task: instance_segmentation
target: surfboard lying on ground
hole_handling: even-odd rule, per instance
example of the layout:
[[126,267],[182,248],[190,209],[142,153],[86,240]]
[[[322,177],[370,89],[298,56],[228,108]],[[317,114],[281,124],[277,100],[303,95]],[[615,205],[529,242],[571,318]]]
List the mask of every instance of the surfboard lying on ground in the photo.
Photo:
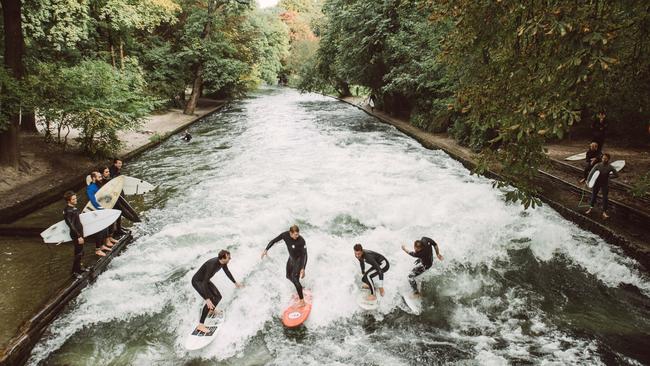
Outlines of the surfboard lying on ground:
[[[106,228],[112,224],[117,220],[121,213],[119,210],[109,209],[93,211],[80,214],[80,220],[83,227],[83,233],[85,237],[96,233]],[[62,220],[51,226],[47,229],[40,233],[45,243],[59,243],[71,241],[70,229],[66,223]]]
[[378,308],[379,304],[378,298],[374,300],[368,300],[366,296],[370,295],[370,289],[360,288],[358,293],[357,296],[357,302],[360,307],[365,310],[369,310],[370,311],[375,310]]
[[572,155],[564,159],[564,160],[573,161],[585,160],[586,158],[586,152],[583,152],[578,154]]
[[618,160],[611,163],[611,164],[617,172],[619,172],[625,167],[626,161],[624,160]]
[[[97,201],[104,209],[113,208],[115,204],[119,198],[123,187],[124,179],[121,175],[117,177],[112,179],[107,183],[101,187],[95,195]],[[86,205],[82,211],[85,212],[91,211],[95,209],[90,200]]]
[[[222,310],[219,314],[209,313],[204,324],[209,330],[208,334],[199,332],[194,328],[187,338],[185,344],[185,348],[191,351],[200,349],[211,343],[215,338],[219,328],[225,320],[225,312]],[[201,306],[201,312],[203,307]]]
[[123,191],[125,195],[138,195],[146,193],[156,188],[155,186],[141,179],[133,177],[128,176],[124,176],[124,182]]
[[292,328],[299,326],[304,323],[304,322],[308,317],[312,308],[312,294],[310,290],[304,289],[303,291],[303,295],[305,302],[305,306],[301,307],[297,305],[299,300],[297,293],[293,295],[289,305],[284,311],[283,314],[282,321],[285,327]]

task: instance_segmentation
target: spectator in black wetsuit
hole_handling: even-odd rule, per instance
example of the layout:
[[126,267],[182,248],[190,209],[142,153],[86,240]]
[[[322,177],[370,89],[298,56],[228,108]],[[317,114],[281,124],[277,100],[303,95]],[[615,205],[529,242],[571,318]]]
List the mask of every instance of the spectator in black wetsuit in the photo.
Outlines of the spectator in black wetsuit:
[[123,161],[119,158],[114,158],[113,163],[109,169],[111,178],[114,178],[120,175],[121,175],[121,170],[123,165]]
[[[114,244],[118,242],[117,240],[112,237],[115,235],[120,236],[124,233],[121,226],[121,219],[122,215],[120,215],[114,224],[111,225],[109,229],[109,240]],[[105,184],[109,182],[112,178],[110,174],[110,169],[106,166],[99,169],[100,174],[101,172],[102,178],[99,183],[100,187],[104,186]],[[122,210],[118,206],[113,208]]]
[[592,142],[587,150],[586,155],[585,164],[583,170],[583,176],[579,183],[584,183],[586,180],[591,170],[597,163],[601,161],[602,157],[602,154],[598,147],[598,142]]
[[305,306],[303,292],[303,288],[300,282],[300,278],[304,278],[306,265],[308,257],[306,247],[306,243],[303,237],[299,233],[299,229],[297,225],[292,225],[288,231],[282,233],[270,241],[261,255],[262,260],[267,254],[267,252],[273,245],[283,239],[289,252],[289,257],[286,266],[286,278],[290,280],[294,285],[300,300],[298,306]]
[[72,275],[79,278],[86,269],[80,264],[83,257],[83,249],[84,241],[83,228],[79,217],[80,213],[76,206],[77,202],[77,197],[75,193],[71,191],[66,191],[64,197],[66,204],[63,213],[64,220],[70,230],[70,235],[73,241],[74,253],[74,257],[72,271]]
[[[113,158],[113,164],[109,167],[109,171],[111,179],[121,175],[121,170],[123,166],[123,161],[119,158]],[[124,230],[121,225],[121,215],[120,218],[118,229],[113,233],[119,237],[120,237],[126,234],[128,230]],[[124,211],[118,199],[114,208],[119,210]],[[122,191],[119,195],[123,198],[125,197]]]
[[606,119],[606,114],[604,110],[600,110],[597,114],[596,118],[592,123],[591,130],[592,128],[592,140],[598,144],[598,152],[602,152],[604,145],[606,132],[608,128],[608,123]]
[[610,159],[610,154],[603,154],[602,161],[594,166],[590,174],[590,175],[599,170],[599,175],[592,189],[592,193],[590,203],[590,208],[585,213],[587,215],[591,213],[596,202],[598,193],[601,189],[602,191],[603,210],[602,215],[603,219],[608,219],[609,217],[606,212],[608,208],[608,196],[610,172],[613,178],[617,178],[618,174],[615,168],[609,163]]
[[[359,261],[362,274],[363,275],[362,280],[366,287],[370,289],[370,295],[366,298],[370,301],[376,300],[375,287],[379,290],[380,295],[384,296],[385,292],[383,286],[384,273],[388,271],[389,267],[389,263],[386,258],[382,255],[373,251],[368,250],[364,250],[361,244],[355,244],[353,248],[354,250],[355,256]],[[369,264],[372,267],[366,271],[365,268],[365,263]],[[378,276],[377,284],[376,287],[374,277]]]
[[205,333],[209,332],[208,328],[203,325],[207,316],[210,312],[221,312],[216,308],[222,297],[216,286],[211,282],[211,278],[222,268],[228,278],[234,283],[237,288],[241,288],[242,284],[236,282],[227,265],[231,259],[230,251],[225,250],[221,250],[216,258],[213,258],[204,263],[192,278],[191,283],[195,290],[201,295],[205,302],[201,315],[199,324],[196,329],[200,332]]
[[412,270],[408,277],[410,286],[412,287],[414,297],[419,297],[420,293],[417,286],[416,277],[422,274],[432,266],[433,262],[433,251],[435,248],[436,255],[439,260],[443,260],[443,256],[440,254],[438,244],[433,239],[426,237],[422,237],[421,239],[414,242],[414,251],[411,252],[402,244],[402,250],[411,256],[418,258],[415,262],[415,266]]

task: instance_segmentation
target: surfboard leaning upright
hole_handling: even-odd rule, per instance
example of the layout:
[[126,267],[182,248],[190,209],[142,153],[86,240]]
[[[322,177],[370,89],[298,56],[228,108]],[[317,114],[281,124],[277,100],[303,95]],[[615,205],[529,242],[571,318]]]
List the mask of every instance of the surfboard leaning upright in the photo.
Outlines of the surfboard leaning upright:
[[[105,209],[109,208],[113,208],[115,204],[119,198],[124,184],[124,178],[120,176],[112,179],[107,183],[101,187],[95,195],[97,202]],[[90,201],[89,201],[81,212],[87,212],[97,210]]]

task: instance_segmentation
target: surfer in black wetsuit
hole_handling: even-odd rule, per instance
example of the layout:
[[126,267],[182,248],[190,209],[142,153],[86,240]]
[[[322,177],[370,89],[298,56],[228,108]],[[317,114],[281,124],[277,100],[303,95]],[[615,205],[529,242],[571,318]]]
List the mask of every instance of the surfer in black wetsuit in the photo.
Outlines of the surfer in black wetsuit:
[[76,206],[77,202],[77,197],[75,193],[71,191],[67,191],[64,195],[64,199],[66,200],[66,205],[63,211],[64,220],[70,230],[70,235],[74,244],[74,257],[72,271],[72,275],[79,278],[83,272],[87,270],[80,264],[83,257],[83,248],[84,242],[83,227],[79,217],[80,213]]
[[[354,248],[355,257],[359,260],[362,274],[362,281],[370,290],[370,295],[366,298],[370,301],[376,300],[375,287],[379,290],[380,295],[384,296],[385,292],[383,286],[384,273],[388,271],[389,267],[389,263],[386,258],[382,255],[373,251],[368,250],[364,250],[361,244],[355,244],[353,248]],[[365,271],[365,263],[368,263],[372,267],[366,271]],[[377,284],[375,285],[374,277],[378,276]]]
[[304,278],[306,265],[308,257],[306,247],[306,243],[303,237],[299,233],[299,229],[297,225],[292,225],[288,231],[282,233],[270,241],[262,253],[261,257],[262,259],[267,256],[267,252],[273,245],[283,239],[289,252],[289,257],[286,266],[286,278],[290,280],[294,285],[297,291],[300,300],[298,306],[305,306],[305,303],[303,293],[303,288],[300,282],[300,278]]
[[234,283],[237,288],[241,288],[242,284],[236,282],[227,265],[231,258],[230,252],[226,250],[221,250],[216,258],[213,258],[204,263],[192,278],[191,283],[195,290],[201,295],[205,302],[201,315],[199,324],[196,329],[203,333],[209,333],[208,329],[204,324],[206,318],[209,312],[219,312],[216,307],[222,298],[221,294],[216,287],[210,280],[221,268],[228,278]]
[[433,251],[435,248],[436,255],[439,260],[443,260],[443,256],[440,254],[438,244],[433,239],[426,237],[422,237],[421,239],[414,242],[414,251],[408,251],[405,245],[402,245],[402,250],[413,257],[418,258],[415,262],[416,266],[412,270],[408,277],[410,285],[414,291],[413,296],[418,298],[420,295],[416,281],[416,277],[422,274],[432,266],[433,262]]
[[584,213],[589,215],[592,211],[597,199],[598,192],[602,190],[603,211],[602,214],[603,219],[608,219],[609,217],[606,212],[608,208],[608,200],[609,182],[610,172],[613,178],[617,178],[619,176],[616,169],[609,163],[610,159],[610,155],[605,153],[602,157],[602,162],[596,164],[592,169],[589,175],[590,177],[596,171],[600,171],[592,190],[590,204],[590,208]]
[[189,132],[189,130],[186,130],[184,134],[180,139],[186,142],[190,142],[192,140],[192,136]]

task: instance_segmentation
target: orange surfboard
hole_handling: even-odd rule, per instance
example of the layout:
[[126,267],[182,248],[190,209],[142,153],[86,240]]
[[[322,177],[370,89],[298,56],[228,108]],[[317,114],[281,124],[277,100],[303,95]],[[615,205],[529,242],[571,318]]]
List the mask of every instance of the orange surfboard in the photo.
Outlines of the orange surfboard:
[[299,300],[297,293],[293,295],[290,304],[283,313],[282,321],[285,327],[291,328],[296,327],[302,324],[308,317],[310,313],[312,306],[312,295],[310,290],[303,290],[303,296],[306,303],[304,307],[299,307],[297,304]]

